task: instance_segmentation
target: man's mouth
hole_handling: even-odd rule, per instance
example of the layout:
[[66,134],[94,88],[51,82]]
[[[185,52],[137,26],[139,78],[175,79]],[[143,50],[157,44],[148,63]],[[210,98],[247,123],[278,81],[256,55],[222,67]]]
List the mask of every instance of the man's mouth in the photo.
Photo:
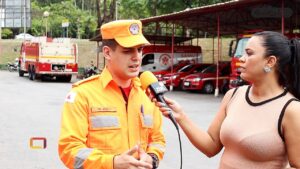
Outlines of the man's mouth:
[[130,65],[129,68],[132,69],[138,69],[139,68],[139,64],[132,64],[134,65]]

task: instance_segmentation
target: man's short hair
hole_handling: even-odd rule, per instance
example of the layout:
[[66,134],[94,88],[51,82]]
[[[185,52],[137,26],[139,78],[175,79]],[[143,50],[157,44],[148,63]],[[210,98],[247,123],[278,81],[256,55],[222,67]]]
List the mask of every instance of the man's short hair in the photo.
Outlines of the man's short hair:
[[118,44],[114,39],[103,39],[102,42],[102,48],[105,46],[107,46],[111,48],[113,50],[115,50]]

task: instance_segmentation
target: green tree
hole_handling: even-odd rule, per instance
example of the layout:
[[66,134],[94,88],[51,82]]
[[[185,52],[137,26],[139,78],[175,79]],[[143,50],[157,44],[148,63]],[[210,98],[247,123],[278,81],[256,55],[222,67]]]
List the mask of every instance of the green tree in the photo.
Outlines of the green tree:
[[[32,3],[32,10],[38,15],[33,15],[32,22],[32,26],[29,31],[34,35],[38,36],[47,34],[45,32],[46,22],[47,24],[48,34],[53,37],[61,37],[65,31],[62,27],[62,22],[67,19],[69,22],[68,32],[68,36],[74,38],[78,37],[78,32],[85,38],[90,38],[94,36],[95,31],[97,27],[97,17],[92,15],[91,15],[90,11],[84,11],[80,9],[75,6],[73,0],[56,0],[55,3],[50,3],[46,1],[42,1],[34,0]],[[42,15],[44,11],[48,11],[50,13],[49,17],[45,18]],[[46,21],[47,18],[47,22]]]
[[[83,38],[90,38],[99,33],[97,29],[104,23],[111,21],[116,19],[116,13],[118,13],[118,19],[137,19],[144,18],[180,11],[189,8],[212,4],[221,2],[230,1],[228,0],[156,0],[32,0],[32,27],[27,31],[36,36],[45,35],[46,18],[43,17],[43,12],[47,10],[50,14],[47,20],[48,35],[55,37],[61,37],[64,31],[61,25],[63,20],[68,20],[69,22],[68,33],[69,37],[75,38],[79,35]],[[158,33],[167,34],[170,30],[163,29],[164,25],[154,24],[151,29]],[[177,32],[177,34],[183,34],[185,29],[182,28],[181,32]]]

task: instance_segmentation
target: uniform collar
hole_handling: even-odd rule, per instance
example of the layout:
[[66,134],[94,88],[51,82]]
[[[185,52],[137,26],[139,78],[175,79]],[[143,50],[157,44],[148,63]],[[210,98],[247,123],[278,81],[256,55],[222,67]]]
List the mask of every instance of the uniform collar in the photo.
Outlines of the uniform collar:
[[[105,87],[108,86],[111,82],[112,81],[113,81],[112,75],[111,74],[107,68],[108,67],[105,67],[102,72],[101,75],[102,80],[102,84],[103,88],[107,88]],[[140,87],[141,85],[140,79],[137,77],[133,78],[132,79],[132,83],[133,87]],[[113,82],[113,83],[117,84],[114,82]]]

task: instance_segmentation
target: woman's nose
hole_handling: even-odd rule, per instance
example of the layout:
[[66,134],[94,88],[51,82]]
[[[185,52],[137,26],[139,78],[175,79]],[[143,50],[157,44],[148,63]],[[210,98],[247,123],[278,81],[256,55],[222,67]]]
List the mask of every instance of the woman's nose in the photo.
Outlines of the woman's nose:
[[239,59],[240,62],[245,62],[245,59],[246,57],[244,53]]

